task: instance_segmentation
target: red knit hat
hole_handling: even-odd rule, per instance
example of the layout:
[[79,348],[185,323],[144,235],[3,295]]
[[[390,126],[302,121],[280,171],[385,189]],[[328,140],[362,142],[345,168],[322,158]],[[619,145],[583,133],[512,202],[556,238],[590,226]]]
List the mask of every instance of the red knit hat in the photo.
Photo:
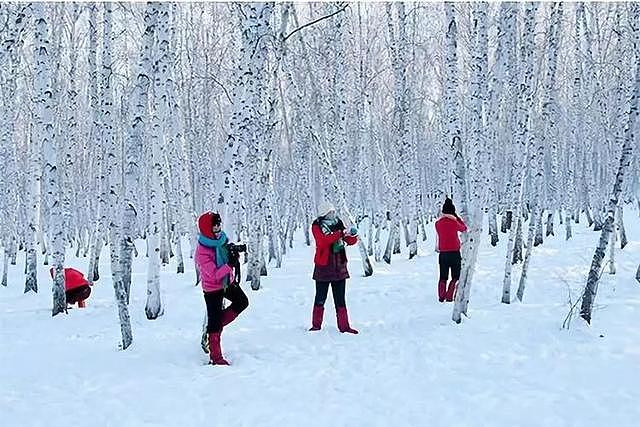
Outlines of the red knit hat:
[[221,216],[217,213],[210,211],[208,211],[200,215],[198,219],[198,225],[200,233],[206,237],[213,239],[215,237],[213,233],[213,225],[217,225],[221,223]]

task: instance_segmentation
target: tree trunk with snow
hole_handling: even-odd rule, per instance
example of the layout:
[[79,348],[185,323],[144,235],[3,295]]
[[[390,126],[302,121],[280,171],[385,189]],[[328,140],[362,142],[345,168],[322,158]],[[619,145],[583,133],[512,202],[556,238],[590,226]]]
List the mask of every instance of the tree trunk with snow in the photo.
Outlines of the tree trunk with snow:
[[[408,43],[405,5],[400,2],[394,4],[386,3],[387,24],[390,55],[394,78],[394,99],[392,136],[389,142],[389,149],[395,150],[397,159],[395,163],[396,177],[396,185],[391,186],[391,192],[390,196],[392,205],[391,213],[392,221],[388,241],[383,259],[390,264],[392,253],[399,253],[400,224],[406,229],[406,220],[408,216],[406,202],[413,200],[413,187],[410,172],[413,168],[411,156],[412,149],[408,126],[410,121],[408,103]],[[397,18],[394,19],[392,6],[395,6]],[[416,253],[409,254],[411,259]],[[393,25],[396,20],[398,25]],[[415,244],[412,250],[416,250]]]
[[487,180],[483,165],[489,164],[489,154],[486,145],[486,135],[484,131],[485,104],[487,95],[487,84],[486,80],[488,67],[487,2],[482,2],[473,4],[474,37],[475,39],[473,60],[474,72],[471,83],[472,112],[471,117],[472,144],[469,148],[470,158],[470,167],[471,189],[473,197],[468,203],[469,215],[466,219],[469,229],[463,236],[462,243],[462,267],[453,307],[452,318],[454,322],[460,323],[462,313],[466,314],[470,296],[470,290],[483,228],[483,211],[487,198]]
[[534,247],[533,242],[536,221],[534,220],[540,215],[538,207],[534,206],[531,217],[528,229],[527,243],[527,247],[523,262],[519,284],[516,295],[519,301],[522,302],[528,271],[529,264],[532,252]]
[[[20,3],[11,8],[8,17],[8,33],[0,51],[2,74],[6,75],[3,87],[2,109],[0,115],[0,167],[3,174],[2,181],[3,194],[0,203],[0,214],[5,218],[17,217],[19,207],[19,184],[18,166],[20,161],[18,157],[16,127],[16,96],[18,92],[17,81],[21,59],[20,50],[24,42],[25,29],[30,19],[31,5]],[[7,286],[7,266],[10,258],[12,265],[15,265],[19,223],[15,221],[3,221],[0,231],[1,238],[3,242],[5,265],[3,272],[2,285]],[[30,289],[38,291],[36,282],[36,288],[32,289],[31,286],[25,285],[25,292]]]
[[57,149],[55,142],[53,115],[52,111],[55,103],[51,69],[49,33],[49,17],[46,12],[46,3],[34,3],[35,33],[35,48],[34,52],[35,72],[34,87],[37,107],[35,112],[34,137],[36,144],[42,148],[45,162],[43,194],[48,212],[48,229],[53,241],[53,301],[52,316],[66,311],[66,300],[64,276],[64,264],[65,250],[61,190],[59,184],[60,177],[58,168]]
[[[164,86],[166,82],[169,64],[168,51],[168,39],[164,37],[158,37],[158,43],[165,45],[157,50],[153,68],[154,95],[151,119],[151,155],[149,189],[149,198],[150,222],[147,235],[148,249],[147,298],[145,309],[145,314],[149,320],[155,319],[163,314],[160,284],[160,241],[163,230],[163,213],[165,209],[164,193],[162,187],[165,175],[164,161],[165,143],[165,135],[163,131],[163,125],[168,118],[168,108]],[[168,30],[159,27],[166,26],[168,22],[163,16],[169,12],[169,5],[165,3],[154,3],[158,18],[158,34],[168,34]]]
[[624,211],[623,206],[619,205],[618,207],[617,220],[617,228],[620,235],[620,249],[624,249],[628,243],[628,241],[624,224],[623,215]]
[[458,84],[457,37],[457,27],[455,16],[454,3],[446,1],[444,5],[445,13],[445,26],[446,30],[445,41],[445,77],[444,100],[445,113],[447,126],[445,128],[445,139],[450,146],[454,159],[454,193],[452,197],[458,206],[461,217],[466,218],[469,211],[467,206],[468,202],[466,175],[466,170],[459,115],[460,108],[457,96]]
[[113,92],[112,83],[113,74],[112,63],[112,51],[115,38],[112,28],[112,3],[106,1],[103,5],[103,35],[101,79],[102,95],[101,104],[102,144],[107,155],[104,167],[106,173],[109,190],[107,212],[103,212],[107,217],[109,232],[111,269],[114,292],[119,317],[122,340],[121,349],[127,349],[132,342],[132,331],[128,305],[128,297],[123,279],[123,271],[120,256],[121,251],[122,227],[121,205],[122,179],[120,165],[120,155],[121,147],[117,144],[114,126]]
[[152,65],[152,54],[158,10],[156,3],[149,2],[144,15],[145,28],[137,70],[136,81],[132,98],[133,109],[132,122],[129,133],[124,141],[123,159],[124,167],[124,200],[121,206],[122,210],[121,214],[123,219],[120,253],[121,268],[123,284],[128,304],[130,296],[132,255],[137,228],[137,222],[141,212],[139,196],[140,187],[138,182],[141,171],[141,166],[145,136],[145,127],[149,115],[147,111],[148,103],[148,94],[153,76]]
[[[98,178],[97,181],[102,182],[103,173],[102,170],[102,147],[99,143],[101,130],[98,91],[97,50],[97,3],[91,3],[89,6],[88,30],[89,34],[89,51],[87,61],[89,79],[88,86],[88,91],[92,124],[89,133],[90,145],[96,150],[95,161],[93,169]],[[94,198],[92,204],[97,206],[98,212],[94,221],[92,233],[93,233],[93,246],[91,247],[89,263],[87,275],[87,280],[92,283],[99,280],[99,259],[103,244],[103,228],[101,224],[100,218],[96,218],[100,215],[100,209],[104,209],[106,202],[103,189],[99,186],[96,191],[101,195],[97,204]]]

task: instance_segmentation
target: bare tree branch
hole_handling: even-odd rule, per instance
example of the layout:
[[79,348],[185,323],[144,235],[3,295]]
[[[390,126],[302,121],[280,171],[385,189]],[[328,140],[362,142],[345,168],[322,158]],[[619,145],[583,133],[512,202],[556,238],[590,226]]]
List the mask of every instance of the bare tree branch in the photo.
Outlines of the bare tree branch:
[[321,17],[313,21],[303,25],[297,28],[290,33],[282,39],[282,42],[284,42],[295,33],[305,28],[321,21],[332,17],[340,13],[345,11],[348,5],[344,5],[342,8],[333,13],[332,14]]

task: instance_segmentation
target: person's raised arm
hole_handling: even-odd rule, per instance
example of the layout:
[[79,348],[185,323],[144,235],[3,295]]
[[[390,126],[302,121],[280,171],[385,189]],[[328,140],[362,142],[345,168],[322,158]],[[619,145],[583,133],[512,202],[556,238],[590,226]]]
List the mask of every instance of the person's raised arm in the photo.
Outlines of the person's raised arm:
[[342,231],[335,231],[328,234],[323,233],[320,226],[315,223],[312,227],[312,232],[318,248],[323,248],[328,247],[335,242],[341,238],[343,234]]

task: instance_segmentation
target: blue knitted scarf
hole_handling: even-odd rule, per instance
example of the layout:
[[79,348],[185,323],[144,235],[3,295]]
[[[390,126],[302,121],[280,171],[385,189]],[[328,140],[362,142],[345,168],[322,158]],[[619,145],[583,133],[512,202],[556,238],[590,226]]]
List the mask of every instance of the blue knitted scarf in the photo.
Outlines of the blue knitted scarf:
[[204,246],[210,248],[214,248],[216,252],[216,266],[220,267],[223,265],[228,263],[229,259],[229,255],[228,250],[225,244],[229,241],[225,233],[222,230],[218,235],[218,239],[212,239],[205,236],[200,233],[198,237],[198,242]]

